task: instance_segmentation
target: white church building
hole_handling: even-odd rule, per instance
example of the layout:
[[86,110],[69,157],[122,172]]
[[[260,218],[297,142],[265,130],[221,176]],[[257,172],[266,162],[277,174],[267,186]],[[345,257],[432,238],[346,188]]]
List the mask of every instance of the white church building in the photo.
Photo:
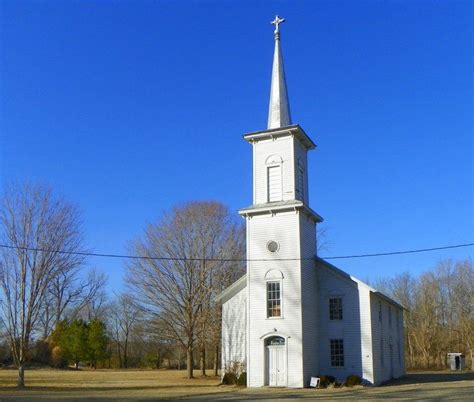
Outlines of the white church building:
[[404,350],[403,307],[388,297],[317,256],[316,225],[324,219],[309,207],[307,151],[315,149],[316,145],[306,132],[291,120],[280,42],[279,24],[284,20],[275,17],[275,43],[268,122],[267,130],[245,134],[243,138],[253,146],[253,205],[238,211],[246,219],[247,237],[247,273],[220,294],[218,298],[222,304],[222,371],[236,363],[247,373],[247,386],[308,387],[312,376],[331,375],[343,382],[348,375],[359,375],[366,384],[376,385],[405,374]]

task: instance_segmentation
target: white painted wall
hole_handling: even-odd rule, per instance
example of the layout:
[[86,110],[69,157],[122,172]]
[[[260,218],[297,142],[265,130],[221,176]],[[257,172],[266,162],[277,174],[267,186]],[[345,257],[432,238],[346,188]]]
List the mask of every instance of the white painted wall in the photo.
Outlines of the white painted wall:
[[247,310],[247,293],[245,287],[230,299],[223,303],[222,308],[222,376],[227,367],[234,362],[240,362],[242,366],[242,371],[246,371],[246,332]]
[[299,221],[300,225],[300,235],[301,257],[308,260],[301,261],[302,317],[302,333],[304,357],[303,366],[303,376],[304,386],[309,386],[311,377],[319,374],[319,348],[318,325],[320,313],[319,308],[319,294],[317,274],[315,263],[313,259],[316,247],[316,231],[315,222],[301,212]]
[[360,318],[360,331],[361,357],[362,373],[360,375],[366,383],[373,385],[374,383],[374,372],[373,361],[374,357],[373,350],[372,334],[371,315],[371,292],[367,287],[359,283],[358,282]]
[[[367,285],[327,268],[323,263],[303,262],[300,268],[292,262],[275,261],[275,264],[264,262],[252,262],[252,282],[223,304],[223,333],[222,365],[232,361],[247,363],[248,386],[258,387],[265,385],[265,353],[264,342],[266,337],[276,335],[283,336],[287,341],[288,387],[308,386],[310,377],[317,375],[332,375],[342,382],[348,375],[355,374],[361,376],[367,383],[376,385],[405,375],[403,310],[374,293]],[[266,319],[266,300],[265,275],[269,269],[281,270],[284,276],[282,289],[283,303],[283,318]],[[287,213],[279,216],[279,221],[289,226],[297,218],[300,222],[301,257],[305,256],[306,248],[311,245],[311,223],[303,215]],[[265,240],[265,221],[276,217],[266,216],[252,219],[251,229],[256,236],[253,250],[259,258],[268,258],[268,254],[263,247],[258,247],[258,239]],[[344,339],[345,366],[341,368],[331,367],[329,339]],[[329,321],[329,297],[343,297],[343,321]],[[292,233],[288,233],[274,238],[283,243],[291,243]],[[293,258],[288,250],[283,250],[279,258]],[[379,302],[382,306],[382,321],[379,320]],[[392,309],[392,325],[389,321],[389,309]],[[392,362],[390,362],[390,344],[392,348]],[[250,308],[247,316],[246,307]],[[301,296],[302,304],[297,298]],[[384,357],[382,365],[382,348]],[[246,303],[249,294],[250,302]],[[247,362],[246,353],[250,356]],[[246,343],[247,336],[250,342]]]
[[[287,373],[287,382],[289,387],[303,387],[303,376],[301,312],[301,270],[299,261],[249,261],[247,271],[248,313],[248,352],[247,365],[248,385],[252,387],[265,386],[265,349],[264,345],[265,337],[276,335],[286,338],[288,368]],[[247,255],[250,260],[299,258],[300,253],[299,240],[299,215],[295,212],[259,215],[247,219]],[[270,270],[278,270],[282,272],[283,276],[281,288],[282,300],[282,318],[267,318],[266,299],[266,285],[265,274]],[[281,245],[278,253],[271,253],[266,249],[266,245],[269,240],[277,241]]]
[[[374,369],[374,383],[377,385],[391,379],[400,377],[405,374],[404,351],[403,311],[372,292],[371,297],[371,308],[372,330],[373,339],[372,343],[374,359],[373,361]],[[392,309],[392,324],[390,327],[389,318],[389,309]],[[379,313],[379,307],[381,303],[382,309],[382,319],[380,322]],[[399,321],[397,324],[397,310],[399,315]],[[390,346],[393,350],[390,354]]]
[[[308,188],[309,190],[308,181],[308,173],[307,152],[307,148],[298,141],[296,139],[294,142],[294,165],[295,174],[298,175],[298,161],[300,161],[304,170],[304,178],[303,180],[304,184],[303,195],[303,199],[297,196],[296,198],[301,200],[307,205],[309,205],[309,199],[308,192],[309,194]],[[297,177],[296,175],[295,180],[296,184]],[[315,250],[313,249],[313,255]]]
[[[320,299],[320,321],[319,325],[320,359],[320,375],[330,375],[336,377],[338,381],[344,381],[348,375],[356,374],[363,377],[363,371],[361,337],[361,316],[359,292],[358,284],[349,277],[345,280],[339,275],[328,269],[323,264],[317,264],[319,284]],[[344,339],[344,367],[331,367],[330,344],[330,339]],[[342,297],[343,307],[343,320],[329,320],[329,297]]]
[[295,199],[295,193],[294,189],[295,183],[294,158],[294,139],[289,135],[285,137],[279,137],[272,139],[262,140],[253,143],[254,161],[254,204],[262,204],[268,202],[267,179],[268,181],[267,167],[268,169],[267,159],[273,155],[281,156],[282,161],[281,165],[282,173],[282,201]]

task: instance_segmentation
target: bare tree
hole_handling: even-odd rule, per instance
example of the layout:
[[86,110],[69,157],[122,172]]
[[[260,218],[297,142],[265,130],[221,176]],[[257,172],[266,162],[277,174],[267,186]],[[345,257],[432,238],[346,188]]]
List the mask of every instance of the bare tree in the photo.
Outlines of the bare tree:
[[316,231],[317,247],[316,254],[318,255],[322,252],[326,252],[330,251],[332,244],[330,240],[328,235],[329,231],[329,227],[323,224],[318,224],[316,227]]
[[18,387],[24,387],[24,366],[27,352],[32,334],[36,330],[45,296],[52,281],[62,272],[74,269],[83,263],[83,257],[71,254],[82,249],[82,240],[78,209],[64,199],[54,197],[50,189],[40,185],[26,184],[24,185],[13,185],[5,189],[0,202],[0,234],[2,242],[12,248],[2,248],[0,264],[0,277],[1,299],[0,320],[4,323],[15,363],[18,368]]
[[465,353],[472,368],[473,365],[474,325],[474,272],[472,260],[455,261],[448,259],[439,262],[433,269],[422,274],[417,279],[406,273],[388,279],[380,280],[375,286],[393,297],[408,309],[405,315],[406,355],[408,368],[441,368],[445,366],[447,352],[459,351]]
[[110,322],[111,320],[112,335],[117,347],[117,353],[120,368],[128,368],[128,362],[129,342],[131,337],[140,318],[140,311],[133,302],[131,296],[125,293],[121,293],[116,298],[110,309],[111,313]]
[[78,317],[83,319],[89,321],[96,319],[101,321],[105,321],[107,317],[108,311],[108,297],[105,288],[102,288],[96,293],[94,298],[88,299],[86,303],[80,309],[77,314]]
[[223,257],[224,261],[220,261],[208,277],[209,281],[207,285],[209,289],[209,295],[201,310],[199,318],[200,331],[198,331],[197,336],[200,359],[200,369],[202,377],[206,375],[206,371],[208,355],[207,351],[212,350],[214,375],[217,375],[219,361],[221,341],[222,309],[221,304],[215,302],[215,298],[226,288],[242,276],[245,271],[246,264],[243,258],[245,254],[245,228],[242,224],[233,236],[228,239],[229,244],[223,247],[227,254]]
[[89,271],[86,277],[82,277],[81,272],[81,267],[75,266],[61,271],[51,280],[46,297],[48,303],[44,303],[41,318],[43,329],[43,337],[46,338],[51,332],[58,322],[67,317],[72,320],[76,318],[81,310],[83,310],[103,294],[107,279],[104,273],[100,273],[93,269]]
[[451,336],[456,338],[453,343],[457,343],[457,346],[465,349],[469,356],[470,360],[471,370],[474,370],[474,267],[471,259],[467,259],[456,264],[455,277],[453,281],[453,297],[452,301],[454,313],[453,314],[453,320],[455,323]]
[[[163,328],[163,335],[180,343],[187,353],[187,364],[188,378],[193,378],[193,354],[196,340],[204,329],[202,315],[210,303],[215,288],[212,281],[233,265],[229,263],[222,263],[221,259],[229,259],[237,254],[242,258],[241,250],[236,251],[241,245],[241,223],[234,218],[223,205],[215,202],[194,202],[175,208],[169,213],[164,215],[158,223],[148,225],[143,236],[131,244],[131,248],[134,253],[149,258],[133,260],[128,267],[127,282],[135,300],[150,321]],[[156,255],[166,259],[155,259]],[[234,275],[240,270],[235,268]],[[238,268],[240,264],[233,264]]]

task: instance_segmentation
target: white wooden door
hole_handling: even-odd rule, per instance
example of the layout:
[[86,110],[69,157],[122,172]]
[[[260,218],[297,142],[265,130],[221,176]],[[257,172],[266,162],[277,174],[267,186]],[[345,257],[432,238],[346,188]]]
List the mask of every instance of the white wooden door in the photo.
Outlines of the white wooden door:
[[286,386],[286,368],[285,349],[285,345],[280,345],[276,346],[267,346],[268,360],[268,382],[269,386],[277,386],[279,387]]

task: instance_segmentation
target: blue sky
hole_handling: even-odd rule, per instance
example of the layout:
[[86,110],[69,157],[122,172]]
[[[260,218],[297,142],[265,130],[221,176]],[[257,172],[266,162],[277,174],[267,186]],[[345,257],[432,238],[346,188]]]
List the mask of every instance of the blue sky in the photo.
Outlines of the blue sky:
[[[87,243],[94,252],[125,253],[127,241],[140,234],[145,224],[175,204],[192,200],[219,200],[235,211],[251,203],[251,148],[241,137],[243,133],[265,129],[273,47],[272,20],[276,13],[288,19],[282,27],[282,43],[293,121],[300,124],[319,146],[310,155],[310,203],[325,219],[331,248],[323,255],[341,255],[431,247],[473,241],[472,6],[468,1],[69,1],[1,1],[0,92],[0,181],[31,179],[46,182],[81,206]],[[364,280],[409,270],[416,275],[445,257],[464,258],[472,255],[472,248],[412,255],[337,261],[339,267]],[[94,258],[89,263],[108,273],[112,290],[121,287],[124,261]]]

